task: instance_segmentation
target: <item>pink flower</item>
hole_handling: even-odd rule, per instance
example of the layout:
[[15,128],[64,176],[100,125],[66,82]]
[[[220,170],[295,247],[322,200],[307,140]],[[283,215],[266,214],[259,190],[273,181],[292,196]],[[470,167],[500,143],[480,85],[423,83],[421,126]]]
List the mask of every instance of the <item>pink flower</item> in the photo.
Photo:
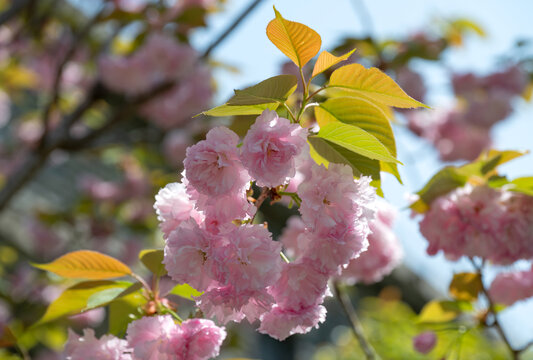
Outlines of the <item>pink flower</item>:
[[251,323],[257,319],[271,308],[274,303],[274,299],[265,289],[259,290],[236,290],[235,286],[229,285],[218,287],[212,287],[197,299],[197,304],[206,317],[213,317],[222,323],[226,323],[230,321],[239,322],[245,318]]
[[265,110],[256,120],[255,124],[252,125],[244,138],[241,150],[241,159],[243,164],[259,186],[275,187],[285,183],[295,175],[295,157],[299,154],[306,143],[307,130],[296,124],[291,124],[288,119],[278,117],[276,111]]
[[301,217],[297,216],[291,216],[287,222],[287,226],[284,228],[280,238],[280,240],[284,246],[286,255],[294,259],[299,258],[304,252],[307,247],[309,242],[304,222],[302,221]]
[[172,347],[171,342],[175,341],[174,339],[183,337],[181,328],[177,327],[170,315],[165,316],[143,317],[130,323],[127,329],[127,340],[129,345],[133,350],[134,359],[145,360],[172,360],[176,357],[172,357]]
[[81,337],[69,329],[69,333],[68,340],[65,346],[65,354],[67,360],[132,360],[129,347],[127,341],[119,339],[111,335],[105,335],[98,339],[96,338],[92,329],[84,329],[83,337]]
[[367,226],[368,221],[374,217],[373,203],[375,198],[375,189],[369,185],[371,178],[363,177],[357,180],[353,179],[352,169],[346,165],[330,163],[328,170],[322,165],[314,165],[311,169],[311,177],[298,186],[298,193],[302,200],[300,211],[303,220],[312,231],[320,231],[325,228],[330,228],[338,224],[343,224],[359,226]]
[[400,262],[403,254],[401,246],[396,236],[391,228],[394,215],[394,210],[388,203],[380,202],[376,220],[370,223],[370,228],[372,232],[368,237],[369,245],[368,249],[358,257],[350,261],[347,267],[342,270],[341,279],[352,284],[361,281],[367,284],[371,284],[382,280],[384,276],[389,274]]
[[206,216],[205,223],[206,229],[214,234],[218,233],[220,228],[225,225],[230,223],[235,220],[243,220],[251,218],[256,213],[256,207],[248,201],[244,192],[240,194],[232,194],[211,198],[201,195],[198,196],[197,208],[202,209]]
[[510,264],[520,259],[529,259],[533,257],[533,244],[530,237],[533,232],[533,197],[500,189],[495,189],[483,186],[474,187],[470,186],[465,186],[440,197],[433,201],[430,208],[420,223],[420,230],[429,243],[427,253],[433,255],[442,250],[449,259],[455,260],[463,256],[478,256],[497,264],[505,265]]
[[226,336],[226,332],[224,328],[217,327],[211,320],[203,319],[190,319],[183,322],[181,326],[184,336],[183,347],[174,348],[182,355],[177,359],[184,360],[202,360],[214,358],[219,355],[220,347]]
[[212,321],[204,319],[191,319],[182,322],[181,326],[174,323],[173,319],[169,314],[164,316],[144,317],[131,323],[128,327],[127,332],[128,343],[132,347],[135,360],[206,360],[210,358],[215,357],[219,354],[220,347],[226,336],[225,330],[216,326]]
[[212,197],[231,194],[242,194],[250,179],[239,158],[237,150],[238,136],[230,130],[224,127],[217,127],[210,130],[207,135],[205,140],[201,141],[187,149],[187,156],[184,162],[185,170],[185,175],[189,183],[198,193]]
[[276,305],[268,313],[264,314],[261,320],[261,324],[258,330],[260,332],[268,335],[281,341],[285,339],[289,336],[297,333],[304,334],[310,331],[313,327],[318,328],[319,323],[325,322],[326,310],[322,305],[313,305],[308,307],[295,310],[291,309],[284,309]]
[[396,74],[396,80],[402,89],[413,98],[420,101],[424,100],[426,92],[427,91],[422,78],[419,74],[413,71],[408,67],[401,67]]
[[165,238],[168,238],[169,234],[179,226],[182,222],[192,218],[198,223],[203,222],[203,215],[194,209],[194,202],[190,200],[185,187],[182,183],[170,183],[161,189],[155,197],[156,200],[154,206],[160,222],[160,227],[164,234]]
[[274,283],[279,278],[282,264],[282,260],[280,256],[281,244],[272,240],[270,232],[263,225],[249,225],[234,226],[232,230],[224,234],[224,238],[228,240],[225,246],[218,248],[216,255],[217,263],[221,264],[221,268],[217,275],[217,280],[222,283],[227,284],[231,284],[235,287],[237,291],[244,290],[261,290]]
[[437,340],[436,334],[432,331],[427,331],[421,333],[413,338],[413,346],[416,351],[423,354],[427,354],[435,347]]
[[509,306],[513,305],[515,302],[526,299],[533,296],[533,265],[531,270],[511,273],[504,273],[498,274],[492,283],[489,292],[491,299],[497,303]]
[[303,259],[298,261],[283,265],[281,276],[277,282],[271,287],[269,291],[275,299],[278,306],[285,309],[291,309],[296,310],[312,306],[321,304],[325,296],[329,294],[327,283],[329,276],[316,270],[311,260]]
[[170,277],[180,284],[187,283],[200,291],[206,290],[212,280],[213,267],[216,265],[212,255],[214,246],[216,246],[216,240],[213,235],[198,226],[199,225],[192,218],[181,223],[176,230],[172,231],[167,238],[164,253],[164,263]]

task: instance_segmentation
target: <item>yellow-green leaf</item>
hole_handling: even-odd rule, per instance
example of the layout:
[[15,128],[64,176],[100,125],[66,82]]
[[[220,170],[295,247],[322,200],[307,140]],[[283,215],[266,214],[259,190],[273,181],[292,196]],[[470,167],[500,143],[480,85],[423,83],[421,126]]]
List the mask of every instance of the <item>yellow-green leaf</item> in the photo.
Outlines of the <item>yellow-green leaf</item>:
[[89,281],[77,284],[67,289],[55,300],[49,305],[45,313],[38,322],[32,326],[36,326],[58,319],[65,316],[77,314],[95,307],[105,304],[100,302],[97,306],[88,307],[89,299],[95,294],[106,291],[106,295],[109,295],[109,291],[113,292],[115,298],[130,286],[132,283],[124,282],[117,282],[105,280]]
[[386,105],[402,108],[429,107],[412,98],[404,92],[394,80],[377,68],[371,68],[367,69],[363,66],[359,64],[348,64],[334,71],[331,76],[329,84],[330,92],[333,96],[349,96],[354,93],[359,94]]
[[[396,157],[396,148],[394,135],[389,121],[386,114],[381,107],[377,106],[366,98],[362,97],[342,97],[338,98],[332,98],[321,104],[315,108],[315,115],[317,122],[321,127],[332,122],[339,122],[359,127],[377,138],[388,150],[391,155]],[[389,172],[395,176],[401,184],[401,178],[395,163],[382,162],[381,170]]]
[[452,297],[458,300],[472,301],[476,300],[483,287],[480,275],[476,273],[458,273],[454,275],[449,287],[449,291]]
[[114,278],[132,274],[131,269],[126,265],[120,261],[112,257],[98,252],[86,250],[81,250],[68,253],[48,264],[33,264],[35,267],[52,272],[60,276],[68,278],[80,278],[96,280]]
[[266,32],[269,39],[275,46],[298,66],[301,68],[319,52],[321,45],[321,39],[318,33],[305,25],[284,19],[278,11],[274,8],[276,18],[271,21],[267,26]]
[[162,276],[167,273],[166,269],[163,263],[164,255],[164,251],[160,249],[148,249],[142,250],[139,254],[139,258],[144,265],[156,276]]
[[120,337],[124,335],[126,332],[127,327],[130,322],[140,317],[144,314],[141,308],[147,301],[139,290],[128,295],[116,300],[109,304],[108,330],[112,334]]
[[235,90],[235,94],[225,105],[255,105],[271,103],[284,103],[290,95],[294,92],[297,86],[297,78],[293,75],[278,75],[265,80],[257,84],[242,90]]
[[170,294],[176,295],[182,297],[186,299],[193,300],[194,302],[194,297],[198,297],[202,295],[203,293],[195,289],[189,285],[187,284],[179,284],[174,287],[169,293]]
[[317,136],[336,144],[349,150],[374,160],[380,160],[388,162],[400,162],[395,158],[393,157],[385,146],[373,135],[358,127],[337,122],[332,122],[321,127]]
[[419,315],[418,320],[419,322],[430,323],[435,323],[446,322],[451,321],[458,317],[461,312],[456,303],[451,301],[438,301],[434,300],[429,302],[424,306]]
[[316,76],[335,65],[347,59],[354,53],[356,49],[354,49],[343,55],[337,57],[327,51],[323,51],[319,56],[314,66],[312,74],[312,78],[316,77]]
[[240,115],[257,115],[262,113],[265,109],[272,110],[276,110],[280,103],[265,103],[267,104],[247,105],[226,105],[228,104],[221,105],[207,111],[200,113],[205,115],[217,117],[233,116]]

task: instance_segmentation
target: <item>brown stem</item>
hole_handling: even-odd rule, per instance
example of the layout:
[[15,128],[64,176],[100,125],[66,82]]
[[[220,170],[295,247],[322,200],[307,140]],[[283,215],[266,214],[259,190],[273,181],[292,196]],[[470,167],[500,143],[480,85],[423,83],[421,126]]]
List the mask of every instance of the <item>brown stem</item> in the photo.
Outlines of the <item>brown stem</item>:
[[263,202],[268,198],[269,194],[269,188],[267,187],[263,187],[259,196],[255,202],[256,210],[256,212],[252,218],[250,222],[252,224]]
[[493,324],[490,326],[493,326],[499,334],[511,353],[514,360],[518,360],[519,358],[520,350],[516,350],[511,346],[510,342],[501,325],[498,320],[497,314],[496,313],[494,304],[483,282],[483,276],[482,272],[483,264],[480,266],[477,265],[472,258],[469,259],[476,270],[480,278],[481,285],[482,285],[481,289],[486,298],[488,302],[488,310],[491,315],[492,313],[493,320]]
[[364,332],[354,308],[349,297],[345,291],[341,287],[337,282],[334,282],[333,288],[336,297],[340,303],[351,324],[353,332],[359,343],[362,349],[365,354],[367,360],[376,360],[380,358],[375,351],[372,346],[365,337]]

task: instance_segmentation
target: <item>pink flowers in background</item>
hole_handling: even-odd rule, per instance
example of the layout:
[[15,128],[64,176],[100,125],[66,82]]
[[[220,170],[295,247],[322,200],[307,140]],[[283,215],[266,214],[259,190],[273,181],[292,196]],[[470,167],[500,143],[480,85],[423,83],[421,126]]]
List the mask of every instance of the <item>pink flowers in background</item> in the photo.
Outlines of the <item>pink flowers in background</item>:
[[176,86],[140,107],[140,113],[152,121],[158,126],[164,129],[174,128],[200,111],[209,104],[213,93],[210,73],[208,69],[198,61],[198,56],[195,50],[188,45],[179,43],[170,37],[162,34],[151,34],[143,45],[129,57],[108,55],[101,56],[99,60],[99,68],[101,81],[111,90],[133,96],[147,93],[159,85],[169,81],[176,81]]
[[[257,119],[246,135],[239,150],[237,135],[227,128],[219,127],[212,129],[203,140],[187,149],[183,183],[168,184],[157,196],[155,205],[166,240],[164,263],[170,276],[179,283],[188,283],[204,293],[195,300],[205,316],[215,318],[222,323],[230,321],[260,321],[259,331],[281,340],[295,333],[306,333],[325,319],[326,309],[321,305],[329,293],[327,281],[367,248],[370,227],[375,211],[375,189],[369,185],[370,177],[354,180],[351,167],[331,163],[329,169],[311,163],[306,144],[306,130],[266,109]],[[249,202],[247,192],[250,182],[265,186],[265,191],[288,184],[298,174],[300,184],[296,190],[301,199],[300,211],[303,216],[291,219],[288,230],[283,235],[283,243],[294,256],[290,264],[283,263],[280,254],[282,244],[273,240],[270,232],[262,225],[251,224],[256,208]]]
[[351,260],[347,267],[343,269],[340,278],[345,282],[353,284],[359,282],[370,284],[378,282],[382,280],[384,276],[388,275],[401,261],[404,254],[399,241],[392,229],[392,227],[396,213],[395,209],[387,203],[379,200],[376,219],[370,223],[370,230],[373,232],[368,236],[369,245],[367,251],[363,252],[358,258]]
[[69,338],[65,348],[66,360],[206,360],[218,356],[221,345],[226,336],[225,329],[216,326],[212,321],[204,319],[191,319],[184,321],[180,324],[176,324],[170,315],[152,317],[144,317],[129,324],[127,331],[127,340],[123,340],[111,335],[105,335],[99,339],[95,338],[93,329],[85,329],[83,338],[69,330]]
[[531,259],[533,255],[533,244],[530,239],[533,232],[533,197],[500,189],[495,189],[485,186],[474,187],[467,185],[438,198],[432,202],[430,209],[420,223],[420,230],[429,243],[427,250],[428,254],[433,255],[441,250],[450,260],[456,260],[462,256],[472,257],[477,256],[497,264],[505,265],[510,264],[520,259]]
[[489,294],[493,302],[509,306],[513,305],[514,303],[528,298],[533,297],[533,265],[530,270],[517,272],[501,273],[496,276],[490,287]]
[[[492,126],[508,117],[512,112],[512,102],[524,92],[528,81],[527,75],[519,66],[513,65],[501,72],[481,77],[471,73],[454,76],[452,80],[453,89],[457,98],[457,105],[452,109],[431,112],[411,111],[406,113],[409,129],[417,135],[426,139],[436,147],[442,160],[446,161],[467,160],[473,160],[485,149],[489,148],[491,144],[490,130]],[[413,87],[413,93],[417,94],[416,88],[413,76],[408,77],[402,72],[398,72],[398,83]]]

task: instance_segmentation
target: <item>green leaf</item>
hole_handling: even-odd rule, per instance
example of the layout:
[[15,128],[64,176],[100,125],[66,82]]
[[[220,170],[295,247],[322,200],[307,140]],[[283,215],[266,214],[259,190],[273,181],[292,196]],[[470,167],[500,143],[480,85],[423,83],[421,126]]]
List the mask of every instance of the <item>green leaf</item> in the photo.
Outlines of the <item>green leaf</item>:
[[127,327],[130,322],[142,316],[142,310],[140,309],[147,301],[142,295],[139,290],[128,295],[116,300],[109,304],[108,331],[112,334],[118,336],[123,336],[126,332]]
[[224,104],[209,110],[201,113],[205,115],[217,117],[221,117],[241,115],[257,115],[262,113],[266,109],[271,110],[275,110],[280,105],[277,103],[266,103],[268,104],[248,105],[230,105]]
[[225,104],[230,106],[241,105],[256,105],[270,103],[284,103],[290,95],[294,92],[297,86],[297,77],[293,75],[279,75],[265,80],[257,84],[242,90],[235,90],[235,95]]
[[[340,122],[358,127],[375,136],[388,150],[391,155],[396,157],[396,147],[394,135],[389,121],[386,114],[381,107],[377,106],[366,98],[360,97],[342,97],[329,99],[315,108],[315,115],[317,122],[321,127],[332,122]],[[401,179],[396,164],[384,162],[381,167],[382,170],[389,172],[395,176],[401,184]]]
[[338,57],[332,54],[327,51],[323,51],[319,56],[314,66],[312,74],[312,78],[316,77],[316,76],[335,65],[347,59],[354,53],[356,49],[353,49],[345,54]]
[[160,249],[148,249],[146,250],[142,250],[139,254],[139,258],[144,265],[156,276],[162,276],[168,273],[163,263],[164,255],[164,251]]
[[[311,155],[318,164],[323,164],[327,167],[330,162],[342,164],[346,164],[352,167],[354,176],[357,177],[364,175],[370,176],[374,179],[380,179],[379,166],[379,161],[370,159],[360,155],[347,149],[316,136],[309,136],[308,141],[312,149]],[[316,156],[314,152],[320,156],[320,158],[315,158]]]
[[522,178],[517,178],[511,181],[510,183],[509,190],[526,194],[526,195],[533,196],[533,177],[520,177]]
[[[113,281],[102,280],[98,281],[88,281],[79,283],[67,289],[55,300],[49,305],[44,315],[32,326],[37,326],[63,317],[80,313],[88,310],[88,304],[90,297],[101,292],[112,289],[118,293],[122,292],[132,284],[128,282],[119,282]],[[92,302],[96,302],[95,298]]]
[[68,253],[62,256],[50,263],[46,264],[33,264],[35,267],[52,272],[60,276],[68,278],[82,278],[96,280],[114,278],[132,274],[131,269],[126,265],[120,261],[112,257],[95,251],[83,250]]
[[327,140],[333,143],[371,159],[380,160],[387,162],[400,162],[393,157],[385,146],[373,135],[358,127],[340,123],[332,123],[327,124],[321,128],[317,136]]
[[194,302],[194,297],[197,297],[203,294],[203,292],[200,292],[195,289],[189,285],[187,284],[179,284],[174,287],[169,293],[170,294],[176,295],[189,300],[193,300]]
[[448,322],[453,320],[458,317],[461,312],[456,302],[450,301],[440,301],[434,300],[429,302],[424,306],[419,315],[418,321],[424,323],[435,323]]
[[428,106],[412,98],[403,91],[398,84],[386,74],[376,68],[367,69],[363,66],[359,64],[348,64],[336,70],[332,73],[328,87],[330,90],[330,94],[338,96],[349,96],[349,94],[361,94],[373,100],[389,106],[399,107],[399,108],[428,107]]
[[303,24],[284,19],[274,6],[274,10],[276,18],[270,21],[266,29],[267,36],[272,43],[284,54],[290,59],[299,67],[301,68],[319,52],[321,45],[321,40],[320,35],[310,28]]
[[142,288],[142,285],[138,282],[133,284],[126,289],[120,287],[116,288],[112,288],[106,289],[96,293],[92,294],[87,301],[87,305],[84,311],[107,305],[109,303],[117,299],[130,294]]
[[455,274],[451,282],[449,287],[449,291],[452,297],[458,300],[469,301],[473,301],[477,299],[478,295],[482,290],[483,286],[481,280],[481,276],[476,273],[470,273],[467,272],[463,273],[459,273]]
[[459,167],[449,166],[444,168],[435,174],[421,190],[417,192],[419,199],[409,206],[410,208],[420,213],[427,211],[431,202],[440,196],[444,195],[453,190],[464,185],[470,181],[478,185],[485,184],[495,187],[500,187],[507,184],[505,178],[497,176],[496,168],[500,165],[523,155],[528,152],[512,151],[503,151],[491,150],[482,154],[475,161]]

